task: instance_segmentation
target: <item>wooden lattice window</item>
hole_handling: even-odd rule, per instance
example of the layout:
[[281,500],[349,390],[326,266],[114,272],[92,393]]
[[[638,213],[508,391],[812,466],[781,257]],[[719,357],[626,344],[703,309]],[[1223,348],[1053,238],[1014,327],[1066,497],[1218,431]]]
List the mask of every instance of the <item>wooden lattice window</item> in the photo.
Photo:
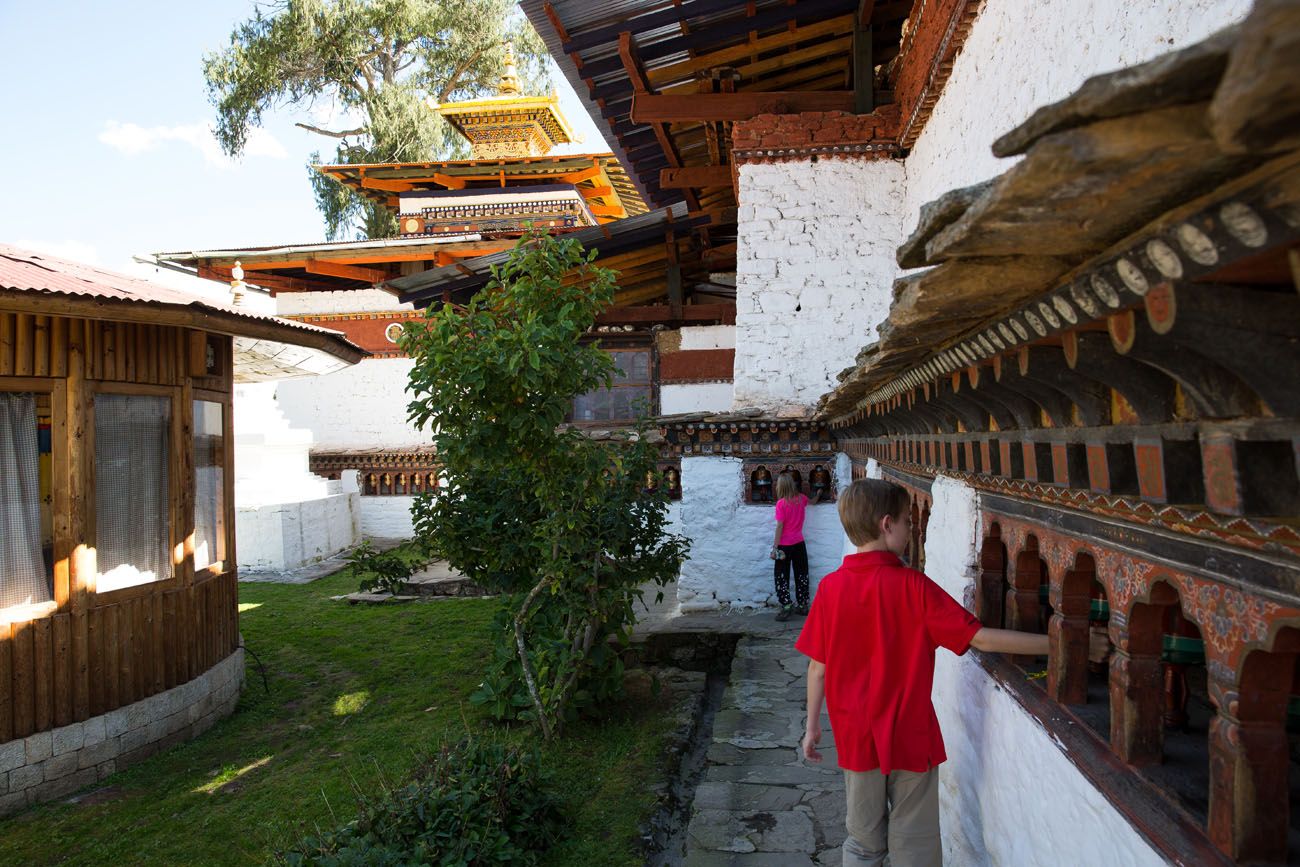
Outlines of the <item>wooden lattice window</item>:
[[639,415],[652,413],[652,361],[650,348],[606,349],[616,365],[616,372],[608,388],[599,388],[577,397],[574,401],[572,420],[579,423],[632,423]]

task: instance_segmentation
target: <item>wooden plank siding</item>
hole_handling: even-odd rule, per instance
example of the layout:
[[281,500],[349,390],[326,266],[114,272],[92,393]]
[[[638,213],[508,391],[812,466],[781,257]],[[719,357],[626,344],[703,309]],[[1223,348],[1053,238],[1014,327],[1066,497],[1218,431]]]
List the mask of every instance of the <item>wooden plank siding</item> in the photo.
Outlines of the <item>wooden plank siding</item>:
[[[231,338],[185,328],[150,323],[111,322],[32,313],[0,312],[0,391],[31,391],[50,394],[53,479],[54,602],[0,611],[0,743],[97,716],[187,682],[229,656],[238,647],[238,591],[233,558],[233,448]],[[94,448],[94,399],[101,392],[167,395],[170,399],[172,420],[169,460],[172,578],[101,593],[96,591]],[[225,562],[196,576],[193,564],[194,471],[192,399],[222,403],[225,438]],[[203,368],[210,339],[221,368],[212,374]]]

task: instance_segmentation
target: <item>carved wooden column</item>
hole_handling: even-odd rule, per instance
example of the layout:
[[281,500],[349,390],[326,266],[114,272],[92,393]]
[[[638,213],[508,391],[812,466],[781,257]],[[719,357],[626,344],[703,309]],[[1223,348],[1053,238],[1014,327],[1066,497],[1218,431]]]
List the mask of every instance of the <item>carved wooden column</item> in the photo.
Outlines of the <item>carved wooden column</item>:
[[1210,771],[1209,815],[1208,830],[1212,842],[1237,861],[1279,863],[1286,861],[1289,818],[1288,786],[1289,758],[1285,721],[1289,689],[1295,666],[1295,654],[1255,652],[1246,657],[1239,683],[1225,682],[1222,667],[1210,674],[1210,692],[1218,710],[1209,731]]
[[1056,701],[1068,704],[1084,704],[1087,699],[1089,640],[1089,616],[1091,608],[1091,589],[1094,573],[1090,560],[1084,563],[1085,557],[1066,573],[1059,583],[1054,582],[1048,592],[1053,613],[1050,619],[1048,632],[1050,645],[1047,685],[1048,694]]
[[1023,631],[1037,631],[1039,612],[1039,588],[1042,582],[1042,567],[1036,546],[1025,549],[1017,556],[1015,567],[1008,576],[1009,586],[1007,591],[1004,622],[1008,629]]
[[[1040,612],[1039,589],[1044,579],[1042,562],[1039,557],[1036,540],[1031,538],[1031,543],[1017,556],[1014,569],[1008,577],[1010,585],[1006,596],[1005,619],[1006,628],[1019,631],[1040,632],[1039,618]],[[1025,656],[1013,656],[1012,661],[1019,665],[1030,664],[1032,657]]]
[[1137,766],[1161,763],[1163,755],[1163,713],[1164,707],[1163,670],[1160,658],[1162,647],[1162,606],[1135,604],[1130,615],[1111,610],[1110,634],[1114,649],[1110,664],[1110,741],[1112,749],[1123,761]]
[[976,616],[985,626],[999,628],[1003,625],[1004,590],[1006,582],[1006,550],[1000,538],[1000,528],[995,522],[990,529],[990,534],[983,543],[980,556],[981,571],[977,580],[976,599]]

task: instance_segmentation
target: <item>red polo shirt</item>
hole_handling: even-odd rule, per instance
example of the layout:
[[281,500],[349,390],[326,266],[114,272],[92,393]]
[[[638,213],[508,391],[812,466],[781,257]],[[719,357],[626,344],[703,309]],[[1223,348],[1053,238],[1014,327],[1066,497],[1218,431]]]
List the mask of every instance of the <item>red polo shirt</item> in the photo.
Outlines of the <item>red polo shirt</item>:
[[856,771],[879,769],[887,774],[894,770],[923,772],[947,759],[931,699],[935,649],[941,646],[959,655],[964,653],[982,624],[926,575],[904,566],[896,555],[885,551],[847,555],[841,567],[819,583],[809,616],[795,645],[798,651],[826,665],[825,694],[841,768]]

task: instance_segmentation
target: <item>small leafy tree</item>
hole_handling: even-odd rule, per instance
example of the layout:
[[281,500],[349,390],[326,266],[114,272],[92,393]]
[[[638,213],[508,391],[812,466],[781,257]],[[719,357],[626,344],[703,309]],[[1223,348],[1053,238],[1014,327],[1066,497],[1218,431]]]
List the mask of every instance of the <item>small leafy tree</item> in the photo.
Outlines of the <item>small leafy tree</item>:
[[614,273],[591,264],[595,251],[584,253],[578,241],[531,234],[522,240],[488,286],[464,307],[448,305],[407,330],[404,345],[412,358],[410,419],[431,429],[447,482],[438,492],[421,497],[413,508],[417,537],[471,580],[504,595],[495,658],[475,699],[501,718],[535,719],[548,739],[586,705],[609,698],[620,691],[623,665],[609,644],[627,641],[643,586],[671,581],[686,552],[686,539],[668,533],[665,486],[645,484],[655,471],[656,448],[638,431],[622,439],[596,441],[563,423],[575,396],[608,384],[615,372],[611,359],[597,347],[579,341],[613,299]]

